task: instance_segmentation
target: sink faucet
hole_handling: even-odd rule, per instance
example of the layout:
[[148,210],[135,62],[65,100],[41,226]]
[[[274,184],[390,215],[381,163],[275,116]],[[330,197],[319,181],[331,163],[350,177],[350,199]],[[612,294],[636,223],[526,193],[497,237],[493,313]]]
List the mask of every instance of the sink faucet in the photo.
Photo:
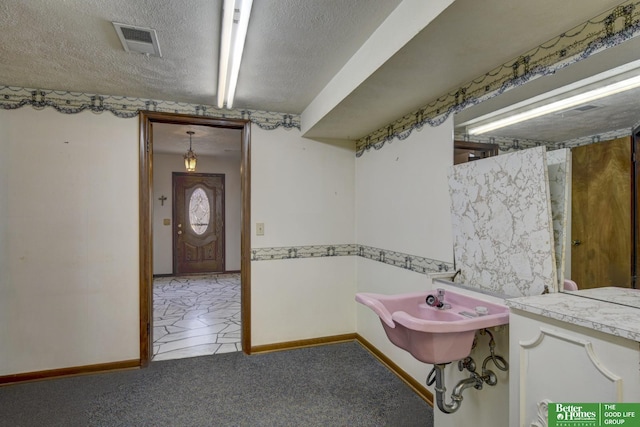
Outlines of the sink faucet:
[[437,299],[438,299],[440,303],[437,307],[442,310],[451,308],[451,304],[445,303],[445,290],[441,288],[437,288]]
[[451,308],[451,305],[444,302],[445,296],[445,290],[441,288],[437,288],[437,295],[430,294],[426,297],[426,301],[427,305],[441,309],[447,309]]

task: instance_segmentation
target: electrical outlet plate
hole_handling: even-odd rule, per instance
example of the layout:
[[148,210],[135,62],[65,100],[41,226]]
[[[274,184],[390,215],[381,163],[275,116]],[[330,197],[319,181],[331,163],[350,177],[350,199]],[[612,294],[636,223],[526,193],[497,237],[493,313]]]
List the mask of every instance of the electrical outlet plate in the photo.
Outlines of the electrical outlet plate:
[[263,236],[264,234],[264,223],[256,223],[256,235],[259,236]]

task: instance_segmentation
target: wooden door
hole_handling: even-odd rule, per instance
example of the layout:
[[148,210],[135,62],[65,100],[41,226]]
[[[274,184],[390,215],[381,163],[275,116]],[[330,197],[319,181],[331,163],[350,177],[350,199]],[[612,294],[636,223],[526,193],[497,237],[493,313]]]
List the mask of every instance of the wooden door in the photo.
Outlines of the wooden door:
[[173,172],[173,240],[174,274],[213,272],[221,272],[225,270],[224,259],[225,238],[224,213],[224,174],[184,173]]
[[571,279],[578,284],[579,289],[585,289],[608,286],[631,287],[632,269],[632,208],[631,141],[629,137],[572,148],[572,212]]

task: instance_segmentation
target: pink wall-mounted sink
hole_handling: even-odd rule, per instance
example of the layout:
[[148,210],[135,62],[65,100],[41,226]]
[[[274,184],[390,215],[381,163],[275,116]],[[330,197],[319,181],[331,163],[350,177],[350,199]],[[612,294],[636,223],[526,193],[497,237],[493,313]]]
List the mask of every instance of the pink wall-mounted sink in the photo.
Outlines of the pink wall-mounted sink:
[[372,309],[379,317],[387,336],[393,344],[409,352],[417,359],[423,362],[433,364],[446,363],[463,359],[470,354],[476,330],[509,323],[509,307],[450,291],[446,291],[443,302],[451,307],[444,309],[429,306],[425,301],[428,295],[435,295],[437,291],[427,292],[392,295],[365,293],[356,293],[356,300]]

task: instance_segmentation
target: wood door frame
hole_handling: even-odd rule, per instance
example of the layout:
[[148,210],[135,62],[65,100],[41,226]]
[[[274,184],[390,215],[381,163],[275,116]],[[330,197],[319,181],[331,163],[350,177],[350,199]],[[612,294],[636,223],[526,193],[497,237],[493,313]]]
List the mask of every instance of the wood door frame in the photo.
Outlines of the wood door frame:
[[242,208],[241,214],[241,343],[243,351],[247,354],[251,354],[251,346],[250,265],[250,191],[251,187],[250,160],[251,139],[250,132],[251,124],[249,120],[219,118],[148,111],[140,111],[139,116],[139,216],[140,268],[139,274],[140,346],[140,367],[147,367],[152,357],[152,339],[151,328],[153,309],[153,199],[153,156],[152,123],[185,124],[237,129],[241,129],[241,163],[240,167]]
[[[172,174],[172,223],[174,227],[176,223],[177,212],[175,180],[176,176],[191,177],[217,177],[221,179],[222,187],[221,214],[222,218],[222,270],[214,273],[222,273],[226,272],[226,220],[225,209],[226,203],[225,174],[221,173],[206,173],[184,172],[174,172]],[[177,269],[176,246],[176,236],[174,230],[172,232],[172,272],[175,276]]]

